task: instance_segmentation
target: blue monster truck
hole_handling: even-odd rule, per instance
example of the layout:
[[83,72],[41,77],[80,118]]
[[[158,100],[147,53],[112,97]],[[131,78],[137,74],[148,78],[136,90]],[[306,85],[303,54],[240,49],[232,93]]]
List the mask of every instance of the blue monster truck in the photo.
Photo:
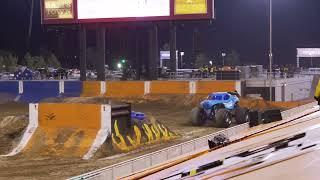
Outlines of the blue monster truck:
[[203,125],[209,120],[213,121],[215,125],[220,128],[227,128],[231,125],[234,117],[237,124],[241,124],[249,121],[249,110],[245,108],[240,108],[239,103],[239,94],[236,92],[219,92],[217,93],[213,93],[208,96],[207,99],[201,102],[199,107],[195,107],[191,112],[191,120],[193,125]]

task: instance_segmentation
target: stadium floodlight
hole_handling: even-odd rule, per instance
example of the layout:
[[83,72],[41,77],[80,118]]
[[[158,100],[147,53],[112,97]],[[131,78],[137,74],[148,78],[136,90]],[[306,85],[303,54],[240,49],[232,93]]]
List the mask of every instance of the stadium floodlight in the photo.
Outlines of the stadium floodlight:
[[117,64],[118,69],[121,69],[122,68],[122,64],[120,63]]

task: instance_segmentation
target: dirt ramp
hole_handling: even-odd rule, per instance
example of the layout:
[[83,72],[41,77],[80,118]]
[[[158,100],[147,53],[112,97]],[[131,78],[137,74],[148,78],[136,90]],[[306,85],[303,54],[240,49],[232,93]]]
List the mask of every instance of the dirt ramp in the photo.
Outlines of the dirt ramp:
[[9,116],[2,118],[0,121],[0,154],[6,154],[17,145],[23,132],[27,126],[28,124],[28,117],[26,116]]
[[39,111],[38,120],[39,126],[26,147],[23,151],[23,155],[30,156],[46,156],[69,157],[74,157],[81,158],[88,152],[96,137],[101,126],[101,106],[93,104],[55,104],[45,103],[39,105]]

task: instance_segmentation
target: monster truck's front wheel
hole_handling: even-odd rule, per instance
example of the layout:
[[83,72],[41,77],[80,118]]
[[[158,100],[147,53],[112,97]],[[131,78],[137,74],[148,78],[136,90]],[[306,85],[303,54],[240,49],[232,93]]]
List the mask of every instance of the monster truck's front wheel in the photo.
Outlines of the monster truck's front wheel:
[[235,111],[235,119],[237,123],[238,124],[242,124],[248,122],[249,122],[250,118],[249,114],[249,110],[247,108],[243,108],[237,107]]
[[216,114],[216,119],[215,117],[217,127],[222,128],[226,128],[230,127],[230,126],[232,122],[232,117],[230,112],[226,109],[218,109],[217,113]]
[[193,125],[197,126],[204,125],[206,121],[206,116],[205,112],[202,108],[198,107],[196,107],[192,109],[191,114],[191,121]]

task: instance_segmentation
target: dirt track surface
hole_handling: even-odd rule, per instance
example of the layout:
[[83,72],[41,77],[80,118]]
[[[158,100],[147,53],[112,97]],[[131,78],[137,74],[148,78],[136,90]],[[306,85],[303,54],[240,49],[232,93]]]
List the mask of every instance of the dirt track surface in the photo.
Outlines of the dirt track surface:
[[[99,154],[96,159],[88,161],[72,158],[49,158],[39,157],[36,153],[32,156],[27,156],[19,155],[15,157],[7,158],[0,158],[0,179],[63,179],[97,169],[132,158],[145,154],[185,141],[208,134],[215,132],[219,129],[210,126],[204,127],[197,127],[191,126],[188,122],[189,111],[202,100],[205,96],[154,96],[141,99],[113,99],[114,102],[121,101],[131,102],[133,110],[143,112],[150,116],[151,115],[168,127],[171,130],[180,135],[178,139],[164,143],[160,143],[144,147],[125,154],[118,154],[107,158]],[[0,154],[4,154],[10,150],[19,139],[18,135],[21,135],[23,130],[27,124],[26,120],[20,116],[28,114],[28,106],[23,104],[7,103],[0,106],[0,125],[4,116],[19,116],[19,118],[12,120],[0,129],[0,141],[2,148],[0,144]],[[276,107],[294,107],[302,103],[277,104],[279,105],[257,101],[242,101],[244,106],[249,107],[267,108]],[[62,101],[72,103],[105,103],[111,100],[103,98],[71,98]],[[8,127],[15,127],[11,130],[17,135],[13,137],[5,135],[7,138],[1,139],[4,135],[2,131]],[[58,102],[62,100],[49,100]]]

